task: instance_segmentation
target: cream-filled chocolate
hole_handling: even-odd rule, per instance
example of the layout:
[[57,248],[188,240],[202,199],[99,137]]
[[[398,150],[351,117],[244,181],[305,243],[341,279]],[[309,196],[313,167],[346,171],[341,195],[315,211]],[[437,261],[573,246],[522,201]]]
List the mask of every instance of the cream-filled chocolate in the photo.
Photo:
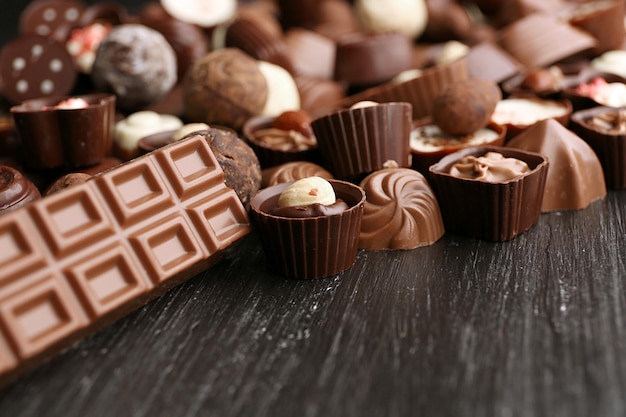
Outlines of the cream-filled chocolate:
[[495,141],[501,134],[492,128],[486,127],[468,135],[456,136],[445,133],[438,126],[431,124],[423,126],[418,126],[411,131],[410,142],[411,149],[416,152],[428,153],[441,151],[447,148],[456,148],[481,145]]
[[461,178],[472,179],[486,182],[497,183],[505,182],[516,179],[531,171],[526,162],[516,158],[506,157],[500,153],[496,152],[488,152],[481,156],[469,155],[461,159],[450,168],[450,175]]
[[297,131],[293,130],[285,130],[271,127],[273,128],[261,129],[255,132],[254,133],[254,138],[260,145],[277,150],[283,151],[298,150],[296,151],[306,150],[316,146],[317,144],[315,138],[308,137]]

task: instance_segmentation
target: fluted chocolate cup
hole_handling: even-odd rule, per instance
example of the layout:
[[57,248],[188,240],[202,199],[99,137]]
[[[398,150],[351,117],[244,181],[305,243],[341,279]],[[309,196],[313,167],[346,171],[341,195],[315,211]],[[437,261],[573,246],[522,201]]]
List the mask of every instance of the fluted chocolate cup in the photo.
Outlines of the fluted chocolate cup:
[[[592,148],[601,163],[607,188],[612,189],[626,189],[626,129],[620,126],[625,124],[626,116],[625,110],[609,107],[600,106],[584,110],[573,113],[571,118],[572,130]],[[602,121],[594,122],[597,118],[605,119]]]
[[[110,94],[90,94],[68,97],[50,97],[28,100],[10,109],[21,139],[26,164],[33,168],[57,168],[61,167],[72,168],[94,165],[102,161],[111,149],[115,114],[115,96]],[[84,108],[66,109],[54,108],[62,101],[70,98],[79,98],[85,100],[89,106]]]
[[283,146],[279,145],[273,147],[268,145],[257,139],[256,132],[263,129],[267,129],[271,128],[275,118],[274,116],[255,116],[246,121],[243,126],[242,131],[244,137],[256,154],[258,158],[262,168],[269,168],[289,162],[298,161],[309,161],[319,163],[320,159],[319,150],[317,145],[309,147],[305,149],[283,149]]
[[262,245],[270,268],[278,274],[292,279],[308,279],[321,278],[336,275],[352,267],[356,260],[365,196],[363,189],[351,183],[337,180],[329,180],[335,191],[336,196],[348,205],[348,209],[338,214],[305,218],[293,218],[277,216],[269,213],[277,206],[279,196],[292,182],[279,184],[261,190],[251,201],[252,216],[260,236]]
[[[430,167],[431,184],[438,199],[446,231],[492,241],[508,241],[531,228],[539,219],[548,170],[548,159],[540,154],[503,147],[474,147],[464,149],[446,156]],[[505,157],[518,159],[527,163],[531,171],[507,182],[493,183],[472,179],[461,178],[450,174],[451,167],[466,156],[480,157],[491,151],[500,153]]]
[[407,167],[411,166],[410,135],[412,126],[411,107],[410,103],[392,102],[366,107],[340,110],[326,115],[314,120],[311,125],[317,139],[320,152],[330,171],[338,178],[342,179],[353,180],[378,169],[392,166]]

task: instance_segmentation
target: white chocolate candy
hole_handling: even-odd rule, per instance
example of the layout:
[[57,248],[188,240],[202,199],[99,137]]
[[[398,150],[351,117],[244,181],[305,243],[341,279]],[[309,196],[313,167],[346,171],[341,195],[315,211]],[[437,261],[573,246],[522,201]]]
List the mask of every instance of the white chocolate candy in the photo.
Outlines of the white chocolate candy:
[[364,29],[376,32],[393,31],[397,31],[402,33],[411,38],[416,38],[424,32],[428,19],[428,13],[425,0],[357,0],[354,5],[355,11]]
[[177,141],[190,134],[196,132],[210,129],[210,125],[203,123],[190,123],[184,125],[177,130],[173,135],[173,140]]
[[126,151],[132,152],[138,148],[138,143],[141,138],[156,133],[168,130],[175,130],[180,128],[183,124],[181,120],[177,117],[172,115],[162,115],[152,111],[140,111],[130,115],[116,124],[114,132],[114,139],[116,146]]
[[326,180],[318,176],[314,176],[301,179],[294,182],[285,189],[279,197],[278,204],[279,207],[294,207],[305,206],[317,203],[324,205],[331,205],[336,202],[336,198],[334,190],[331,184]]
[[470,47],[456,40],[452,40],[445,43],[440,53],[436,56],[435,61],[437,65],[442,65],[451,63],[465,56],[470,52]]
[[237,0],[161,0],[161,4],[168,13],[175,18],[185,22],[198,25],[202,27],[211,27],[227,21],[231,19],[235,16],[237,8]]
[[355,109],[371,107],[376,106],[380,103],[378,103],[374,101],[359,101],[351,106],[350,109]]
[[288,110],[299,110],[301,106],[300,95],[295,81],[290,73],[280,66],[264,61],[258,61],[260,70],[266,80],[268,88],[268,97],[261,115],[270,116],[277,116]]
[[622,77],[626,77],[626,51],[622,50],[611,50],[595,58],[591,62],[591,67],[596,70],[602,72],[618,75]]

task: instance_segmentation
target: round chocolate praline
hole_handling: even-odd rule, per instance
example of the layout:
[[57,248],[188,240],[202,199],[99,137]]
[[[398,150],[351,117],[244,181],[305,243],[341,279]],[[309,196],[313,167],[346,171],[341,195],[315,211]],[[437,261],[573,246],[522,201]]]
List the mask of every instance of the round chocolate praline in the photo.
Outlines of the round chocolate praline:
[[25,178],[20,171],[8,166],[0,165],[0,212],[15,209],[40,198],[41,194],[34,184]]
[[119,107],[128,110],[136,109],[154,102],[170,91],[177,81],[177,69],[176,56],[171,46],[160,33],[146,26],[137,24],[127,24],[114,27],[98,48],[92,71],[92,77],[97,88],[116,93]]

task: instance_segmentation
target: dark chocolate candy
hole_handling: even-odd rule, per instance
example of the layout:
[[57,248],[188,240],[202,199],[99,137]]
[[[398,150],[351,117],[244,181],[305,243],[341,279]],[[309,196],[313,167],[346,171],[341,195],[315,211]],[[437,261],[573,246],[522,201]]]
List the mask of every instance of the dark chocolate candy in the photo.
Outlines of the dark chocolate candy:
[[414,68],[412,42],[407,36],[398,32],[383,32],[381,33],[357,33],[344,36],[338,41],[335,65],[335,79],[342,81],[355,86],[369,86],[388,81],[403,71]]
[[20,135],[26,164],[33,168],[82,167],[97,164],[111,151],[115,112],[115,96],[108,94],[92,94],[77,97],[87,101],[88,107],[73,109],[57,109],[50,107],[56,105],[67,97],[53,97],[28,100],[17,106],[10,108]]
[[358,249],[358,236],[361,225],[365,192],[359,187],[346,181],[329,180],[337,197],[345,202],[350,208],[333,215],[302,218],[292,218],[275,216],[269,213],[277,206],[280,193],[292,183],[278,184],[260,191],[252,200],[251,207],[254,218],[269,265],[277,274],[296,279],[308,279],[325,277],[335,275],[351,267],[355,262]]
[[20,15],[19,26],[20,34],[25,35],[38,35],[52,38],[58,41],[64,41],[63,35],[67,33],[67,27],[71,27],[76,25],[86,7],[81,1],[75,0],[38,0],[30,3]]
[[0,76],[3,80],[3,94],[14,104],[18,104],[26,100],[43,97],[68,95],[72,90],[77,77],[77,73],[72,58],[66,49],[58,43],[46,37],[35,35],[24,35],[13,40],[4,46],[0,54]]
[[40,198],[41,194],[35,185],[23,176],[21,172],[12,167],[4,165],[0,165],[0,213],[10,210],[16,209]]

